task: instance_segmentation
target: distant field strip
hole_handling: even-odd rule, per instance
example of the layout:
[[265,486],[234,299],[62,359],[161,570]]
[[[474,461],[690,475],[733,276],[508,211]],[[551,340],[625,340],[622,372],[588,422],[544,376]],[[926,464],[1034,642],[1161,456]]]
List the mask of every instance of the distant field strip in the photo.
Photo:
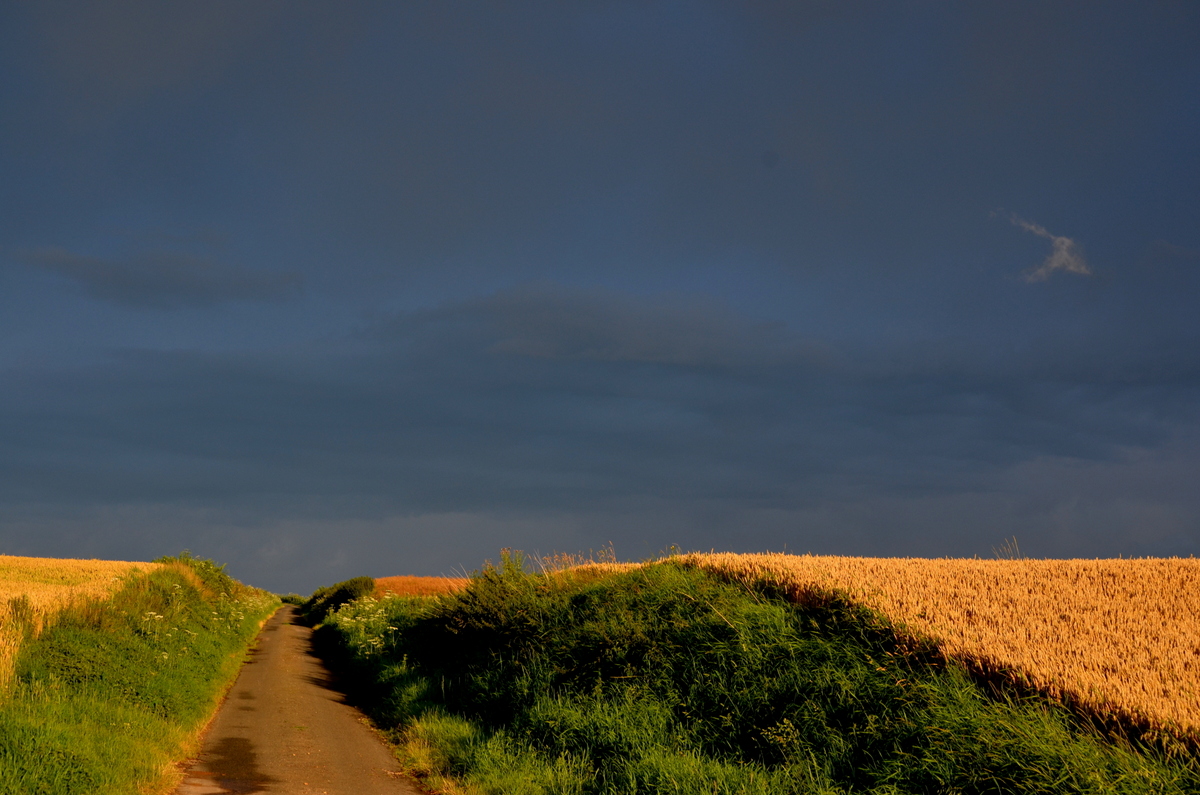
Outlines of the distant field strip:
[[148,572],[159,568],[159,564],[134,562],[20,557],[0,555],[0,686],[7,682],[22,633],[21,623],[29,623],[36,632],[46,620],[61,608],[75,603],[108,597],[116,588],[122,577],[135,569]]
[[390,593],[403,596],[431,596],[456,591],[465,587],[470,580],[466,578],[401,576],[375,578],[375,598],[381,598]]
[[902,559],[762,554],[688,554],[678,560],[739,581],[772,583],[797,600],[838,591],[914,632],[936,640],[945,655],[988,673],[1000,673],[1102,714],[1194,737],[1200,736],[1200,559],[1054,560]]

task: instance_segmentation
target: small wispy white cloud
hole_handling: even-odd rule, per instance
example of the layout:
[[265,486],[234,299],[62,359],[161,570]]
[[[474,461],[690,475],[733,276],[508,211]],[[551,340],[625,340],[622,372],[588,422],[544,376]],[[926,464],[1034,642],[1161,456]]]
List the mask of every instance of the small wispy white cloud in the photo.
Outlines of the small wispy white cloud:
[[1013,214],[1010,218],[1013,224],[1027,231],[1051,241],[1052,251],[1038,268],[1027,271],[1024,275],[1025,280],[1030,283],[1044,281],[1055,271],[1063,271],[1083,276],[1091,276],[1093,273],[1075,241],[1069,237],[1054,235],[1041,225],[1025,220]]

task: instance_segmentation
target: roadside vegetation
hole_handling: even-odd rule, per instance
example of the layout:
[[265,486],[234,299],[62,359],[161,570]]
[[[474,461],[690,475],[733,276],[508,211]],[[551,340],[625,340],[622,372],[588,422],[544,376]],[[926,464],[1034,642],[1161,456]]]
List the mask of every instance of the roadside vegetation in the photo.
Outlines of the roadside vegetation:
[[124,576],[134,571],[150,572],[158,568],[158,564],[121,561],[83,560],[27,557],[0,555],[0,690],[8,683],[17,652],[29,631],[36,632],[60,610],[69,606],[107,597],[119,586]]
[[1185,747],[1146,746],[1100,732],[1048,698],[980,684],[969,671],[873,612],[831,593],[796,604],[778,587],[728,581],[674,560],[640,567],[607,566],[528,574],[519,556],[505,556],[498,566],[484,568],[463,590],[437,597],[363,596],[328,612],[315,637],[328,658],[356,688],[354,694],[395,744],[410,770],[435,792],[498,795],[672,793],[793,793],[901,795],[907,793],[1200,793],[1200,765]]
[[278,598],[234,581],[218,565],[185,554],[122,570],[103,597],[68,600],[57,609],[34,616],[20,609],[7,613],[6,624],[20,633],[9,680],[0,692],[0,792],[5,795],[116,794],[168,792],[179,780],[175,763],[194,752],[198,734],[238,669],[263,620],[278,606]]
[[368,596],[379,599],[397,596],[435,596],[456,592],[466,587],[470,580],[466,578],[399,576],[376,578],[362,576],[317,589],[312,595],[306,598],[291,594],[283,597],[283,602],[296,605],[302,618],[312,625],[319,624],[331,613],[347,603]]
[[328,614],[357,599],[373,594],[375,590],[375,582],[373,578],[362,576],[318,589],[306,600],[299,604],[299,613],[311,624],[317,624],[323,621]]

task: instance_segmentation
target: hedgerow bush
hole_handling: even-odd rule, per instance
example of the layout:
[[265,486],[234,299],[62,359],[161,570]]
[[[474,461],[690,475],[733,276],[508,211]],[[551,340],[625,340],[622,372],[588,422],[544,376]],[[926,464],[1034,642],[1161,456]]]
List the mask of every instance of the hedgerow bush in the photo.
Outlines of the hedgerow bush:
[[372,577],[361,576],[318,589],[300,606],[300,614],[314,625],[322,622],[329,613],[354,600],[372,594],[375,589],[375,581]]

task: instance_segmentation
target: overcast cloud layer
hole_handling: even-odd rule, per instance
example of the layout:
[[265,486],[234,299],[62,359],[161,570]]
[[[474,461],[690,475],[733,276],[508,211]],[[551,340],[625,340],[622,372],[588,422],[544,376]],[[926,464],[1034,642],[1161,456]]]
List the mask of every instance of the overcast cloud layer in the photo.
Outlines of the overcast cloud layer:
[[883,555],[989,555],[1010,536],[1034,556],[1191,555],[1200,545],[1200,11],[1190,2],[1120,5],[672,4],[162,4],[127,0],[102,4],[10,4],[0,11],[0,553],[145,559],[187,548],[266,588],[303,591],[352,575],[470,571],[506,546],[545,553],[614,546],[619,557],[647,557],[669,547]]

